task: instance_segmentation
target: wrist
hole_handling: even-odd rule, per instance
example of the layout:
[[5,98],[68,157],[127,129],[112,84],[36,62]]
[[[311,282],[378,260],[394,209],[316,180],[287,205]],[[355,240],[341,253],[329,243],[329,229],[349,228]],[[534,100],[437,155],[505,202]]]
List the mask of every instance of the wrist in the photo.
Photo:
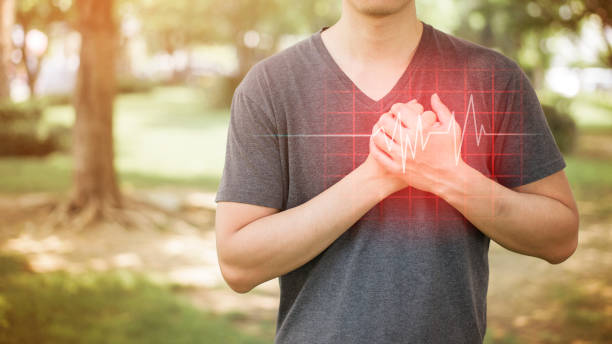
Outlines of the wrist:
[[381,173],[381,169],[373,162],[367,160],[357,167],[353,172],[359,176],[359,188],[363,188],[367,190],[371,190],[372,194],[376,195],[378,203],[386,197],[402,188],[397,179],[387,174]]
[[464,199],[471,188],[467,185],[475,185],[475,183],[479,183],[482,177],[486,178],[478,171],[466,163],[461,159],[459,163],[456,167],[440,176],[439,182],[437,184],[434,193],[449,203],[452,204],[454,200],[460,200]]

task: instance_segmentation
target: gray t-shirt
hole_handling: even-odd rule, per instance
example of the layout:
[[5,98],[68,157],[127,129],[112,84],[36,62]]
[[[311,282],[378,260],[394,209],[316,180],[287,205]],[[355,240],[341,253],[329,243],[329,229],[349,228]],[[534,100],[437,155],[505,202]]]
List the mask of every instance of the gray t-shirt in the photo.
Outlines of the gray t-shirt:
[[[369,134],[378,117],[395,103],[417,99],[429,110],[431,93],[436,92],[454,113],[465,134],[460,153],[466,162],[487,176],[508,187],[514,187],[538,180],[564,168],[565,163],[554,141],[533,88],[517,64],[497,52],[451,36],[425,24],[422,37],[411,63],[392,90],[378,102],[363,94],[333,60],[322,41],[321,30],[293,46],[256,64],[235,91],[232,105],[225,166],[216,200],[246,203],[285,210],[306,202],[332,185],[364,161],[368,153]],[[480,343],[485,335],[489,239],[446,202],[435,195],[409,187],[388,197],[374,207],[318,256],[299,268],[280,277],[281,295],[275,343]]]

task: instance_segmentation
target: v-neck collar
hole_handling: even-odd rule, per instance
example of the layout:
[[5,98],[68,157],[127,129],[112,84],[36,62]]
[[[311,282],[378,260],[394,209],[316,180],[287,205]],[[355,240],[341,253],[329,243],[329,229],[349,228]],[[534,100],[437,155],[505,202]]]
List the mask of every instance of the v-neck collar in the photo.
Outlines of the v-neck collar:
[[327,65],[340,80],[364,96],[357,98],[364,103],[368,106],[379,105],[384,106],[402,92],[398,92],[409,80],[411,72],[421,63],[423,52],[425,50],[426,42],[430,41],[430,35],[433,28],[428,24],[422,21],[423,27],[423,31],[412,58],[409,64],[395,84],[388,93],[378,100],[374,100],[360,89],[339,66],[333,58],[322,40],[321,33],[329,27],[323,27],[313,35],[313,41],[319,53]]

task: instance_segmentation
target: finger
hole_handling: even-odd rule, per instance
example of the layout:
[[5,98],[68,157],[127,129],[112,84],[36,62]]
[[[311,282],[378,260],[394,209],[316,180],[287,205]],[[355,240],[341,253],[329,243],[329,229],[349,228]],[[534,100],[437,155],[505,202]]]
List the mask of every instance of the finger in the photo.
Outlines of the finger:
[[423,109],[422,105],[415,101],[412,101],[407,103],[397,103],[392,106],[390,111],[398,117],[401,121],[405,127],[415,127],[418,115],[422,113]]
[[423,129],[431,127],[436,120],[437,118],[434,112],[430,111],[426,111],[421,115],[422,119]]
[[389,138],[383,134],[382,136],[380,132],[378,134],[371,137],[371,141],[378,147],[382,150],[386,152],[390,157],[394,159],[395,154],[399,153],[399,144],[395,142]]
[[406,111],[400,116],[402,107],[401,108],[402,103],[396,103],[390,108],[389,113],[394,120],[398,120],[399,119],[400,124],[405,128],[409,127],[411,121],[410,117]]
[[447,106],[443,103],[437,94],[438,93],[434,93],[431,97],[431,104],[432,108],[435,112],[437,115],[438,120],[443,124],[447,124],[451,121],[452,115],[450,111]]
[[370,144],[370,152],[376,161],[384,167],[387,171],[394,173],[398,173],[401,171],[401,167],[398,164],[384,149],[380,149],[380,147],[376,146],[373,140]]
[[418,113],[422,113],[424,109],[422,105],[415,99],[413,99],[408,102],[404,103],[397,103],[393,105],[401,107],[404,106],[411,107],[414,111]]
[[424,107],[418,102],[415,100],[416,101],[406,104],[411,107],[419,114],[420,114],[424,111]]
[[399,138],[402,132],[408,128],[401,128],[399,123],[396,119],[392,118],[390,114],[385,114],[379,118],[378,124],[383,130],[387,137],[395,142],[399,142]]

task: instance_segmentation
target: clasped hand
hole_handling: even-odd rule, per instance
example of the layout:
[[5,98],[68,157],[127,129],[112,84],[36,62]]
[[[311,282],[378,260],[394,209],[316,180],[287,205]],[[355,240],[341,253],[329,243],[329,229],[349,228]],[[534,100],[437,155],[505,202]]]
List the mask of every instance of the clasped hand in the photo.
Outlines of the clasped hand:
[[441,179],[449,176],[455,168],[464,163],[460,155],[462,141],[461,130],[452,113],[436,94],[432,94],[431,99],[431,107],[434,111],[424,111],[424,107],[415,100],[405,103],[397,103],[392,106],[389,112],[383,114],[374,126],[369,144],[370,153],[367,159],[377,163],[380,172],[395,180],[402,187],[411,186],[429,192],[435,192],[435,186]]

